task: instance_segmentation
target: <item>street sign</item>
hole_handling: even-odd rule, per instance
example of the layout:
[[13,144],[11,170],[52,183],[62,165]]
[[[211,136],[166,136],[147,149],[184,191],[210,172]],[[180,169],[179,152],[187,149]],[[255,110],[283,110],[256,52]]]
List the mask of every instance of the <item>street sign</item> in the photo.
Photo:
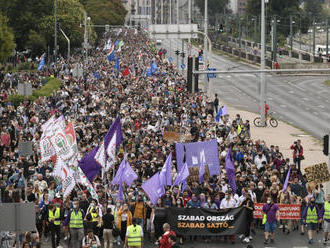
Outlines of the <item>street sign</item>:
[[[216,78],[216,74],[214,73],[208,73],[207,76],[209,78]],[[208,68],[209,71],[216,71],[216,68]]]
[[199,61],[203,61],[203,56],[199,56]]
[[19,95],[28,96],[32,95],[32,85],[29,83],[19,83],[18,86],[18,93]]
[[204,71],[205,69],[205,65],[203,61],[201,61],[199,62],[199,66],[198,70],[200,71]]
[[173,62],[173,58],[171,57],[169,57],[168,60],[171,64]]
[[185,69],[185,64],[181,64],[181,68],[184,69]]
[[35,212],[36,214],[35,207],[35,203],[4,203],[0,204],[0,231],[18,231],[22,232],[35,230]]
[[181,39],[198,38],[198,33],[197,35],[198,29],[198,25],[196,24],[151,24],[153,25],[149,25],[149,30],[151,38],[156,39]]

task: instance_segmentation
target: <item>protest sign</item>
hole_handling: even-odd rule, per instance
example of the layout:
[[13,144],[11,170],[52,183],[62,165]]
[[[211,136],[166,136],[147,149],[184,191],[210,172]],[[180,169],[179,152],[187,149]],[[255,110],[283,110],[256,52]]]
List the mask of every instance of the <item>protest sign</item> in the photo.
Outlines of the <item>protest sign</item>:
[[312,166],[308,167],[304,169],[306,177],[308,182],[320,183],[324,183],[330,181],[330,176],[328,168],[328,165],[325,163],[319,163],[321,164],[316,164]]
[[[301,218],[301,208],[300,204],[277,204],[280,210],[280,219],[288,219],[286,220],[292,219],[296,219],[300,220]],[[264,203],[255,203],[254,219],[255,218],[262,219],[264,214],[262,210]]]

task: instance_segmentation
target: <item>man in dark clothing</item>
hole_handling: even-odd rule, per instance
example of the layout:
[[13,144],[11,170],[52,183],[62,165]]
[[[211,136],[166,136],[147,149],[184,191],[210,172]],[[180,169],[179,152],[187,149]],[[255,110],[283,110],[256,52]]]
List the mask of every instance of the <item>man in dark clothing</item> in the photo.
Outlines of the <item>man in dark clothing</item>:
[[303,197],[303,189],[302,185],[298,184],[298,177],[295,177],[294,180],[293,184],[291,184],[291,192],[295,194],[297,196]]
[[169,242],[171,246],[171,248],[180,248],[180,246],[176,243],[177,241],[177,237],[173,235],[170,235],[169,238]]
[[113,240],[113,232],[112,234],[113,227],[114,217],[111,212],[112,212],[111,208],[107,208],[107,211],[105,215],[104,214],[102,218],[103,222],[103,226],[104,230],[103,231],[104,247],[107,248],[108,248],[108,243],[110,246],[110,248],[112,248]]
[[213,103],[215,110],[216,115],[218,111],[219,101],[218,96],[219,95],[215,94],[215,98],[213,102]]

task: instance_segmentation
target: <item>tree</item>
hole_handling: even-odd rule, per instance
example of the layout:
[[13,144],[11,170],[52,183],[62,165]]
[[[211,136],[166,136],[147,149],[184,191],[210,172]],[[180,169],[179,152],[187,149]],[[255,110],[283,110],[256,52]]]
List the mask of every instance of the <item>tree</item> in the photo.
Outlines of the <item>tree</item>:
[[0,13],[0,62],[4,62],[9,56],[13,54],[15,48],[14,37],[12,30],[8,27],[8,22],[7,18]]
[[[226,7],[228,4],[228,0],[208,0],[208,14],[209,24],[211,25],[215,25],[217,16],[222,15],[225,12],[229,13]],[[204,17],[204,14],[205,0],[197,0],[196,3],[199,8],[203,14]]]
[[[273,16],[276,16],[278,21],[280,21],[277,26],[277,31],[279,35],[287,36],[290,31],[290,15],[294,16],[295,25],[293,25],[294,31],[296,31],[298,26],[299,20],[303,13],[303,11],[299,8],[300,4],[300,0],[269,0],[269,3],[265,5],[267,16],[266,22],[267,30],[270,30]],[[246,13],[250,16],[254,16],[259,17],[261,13],[261,0],[248,0],[246,7]]]
[[309,15],[312,19],[312,17],[316,19],[318,21],[322,19],[322,14],[321,16],[322,8],[322,1],[320,0],[305,0],[304,7],[305,13]]
[[[125,17],[127,13],[127,11],[123,5],[121,0],[80,0],[80,2],[84,4],[85,8],[93,23],[97,25],[103,25],[107,24],[112,25],[123,25],[125,21]],[[100,38],[103,33],[105,29],[99,28],[95,30]]]
[[32,57],[34,57],[41,54],[45,52],[47,47],[46,46],[47,43],[45,37],[41,34],[33,30],[30,30],[28,37],[27,43],[26,44],[26,48],[29,48],[32,52]]

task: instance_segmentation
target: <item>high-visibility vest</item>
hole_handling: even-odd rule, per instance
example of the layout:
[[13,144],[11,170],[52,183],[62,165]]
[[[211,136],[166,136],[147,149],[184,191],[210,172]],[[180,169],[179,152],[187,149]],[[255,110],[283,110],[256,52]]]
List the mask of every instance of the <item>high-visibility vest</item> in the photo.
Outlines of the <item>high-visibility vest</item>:
[[74,211],[73,209],[71,212],[70,218],[70,222],[69,227],[72,228],[83,228],[83,218],[81,210],[78,210],[76,215],[75,209]]
[[94,207],[91,207],[89,211],[89,213],[90,213],[92,218],[92,222],[98,222],[99,221],[98,218],[99,217],[98,212],[98,210],[99,209],[95,208],[96,212],[94,213],[93,214]]
[[135,225],[130,225],[127,230],[128,232],[128,246],[131,247],[137,247],[141,246],[142,237],[141,236],[141,226],[139,225],[133,226]]
[[309,223],[318,223],[318,216],[317,214],[316,205],[313,209],[312,211],[310,207],[309,206],[307,212],[306,221],[307,225]]
[[55,214],[54,213],[52,210],[49,210],[49,213],[48,218],[49,222],[53,222],[51,221],[54,220],[54,225],[60,225],[60,208],[56,207]]
[[325,202],[324,205],[324,212],[325,210],[323,218],[329,220],[330,220],[330,204],[329,202]]

